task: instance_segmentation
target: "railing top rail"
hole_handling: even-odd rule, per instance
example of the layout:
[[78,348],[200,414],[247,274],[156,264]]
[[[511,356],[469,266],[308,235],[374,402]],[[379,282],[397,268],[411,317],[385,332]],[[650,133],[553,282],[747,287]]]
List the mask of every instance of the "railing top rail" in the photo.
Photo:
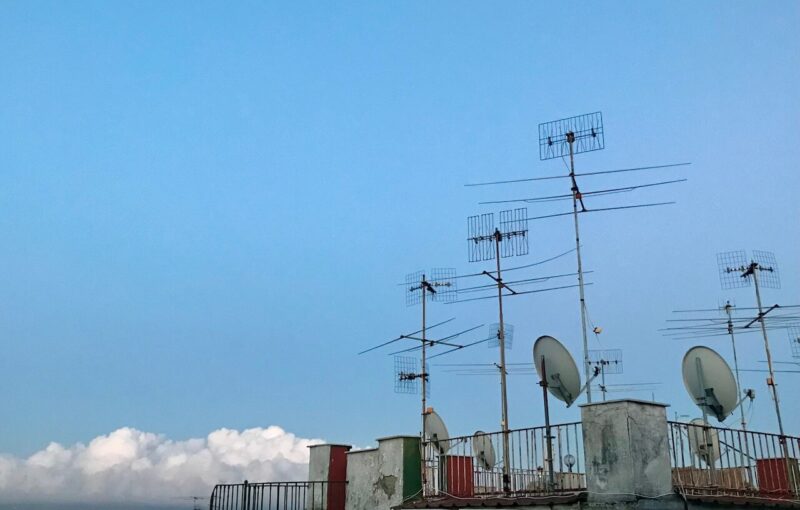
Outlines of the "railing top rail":
[[[537,430],[543,430],[547,427],[543,425],[542,426],[518,428],[519,429],[512,429],[508,430],[508,433],[514,433]],[[458,436],[452,436],[447,439],[447,442],[456,442],[473,438],[474,434],[470,435]],[[565,423],[553,424],[549,425],[553,429],[561,427],[577,426],[582,423],[579,421]],[[484,435],[492,435],[503,434],[503,431],[495,431],[491,432],[485,432]],[[425,441],[424,444],[430,444],[432,441]]]
[[720,431],[724,431],[747,434],[755,434],[773,437],[781,439],[781,437],[795,441],[800,441],[800,437],[784,434],[782,437],[780,434],[769,432],[765,432],[753,430],[747,430],[730,427],[725,427],[715,426],[710,424],[706,426],[698,424],[668,420],[668,425],[691,427],[699,427],[703,428],[706,427]]

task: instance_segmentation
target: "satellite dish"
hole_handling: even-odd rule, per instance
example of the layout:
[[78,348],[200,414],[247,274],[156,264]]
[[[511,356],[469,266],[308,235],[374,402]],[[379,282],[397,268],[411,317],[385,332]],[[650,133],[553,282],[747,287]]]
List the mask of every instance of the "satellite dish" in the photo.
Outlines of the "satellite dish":
[[495,451],[491,441],[491,437],[481,430],[475,432],[472,439],[472,448],[473,454],[477,462],[478,466],[486,470],[491,470],[495,467],[496,461]]
[[720,444],[717,430],[713,428],[706,428],[710,425],[702,418],[694,418],[688,427],[688,437],[690,450],[694,454],[708,465],[712,465],[720,458]]
[[425,431],[426,439],[431,442],[439,453],[443,454],[448,450],[449,434],[443,420],[436,412],[431,409],[424,416]]
[[565,347],[557,340],[550,336],[541,336],[536,341],[533,347],[534,364],[541,380],[542,376],[542,357],[546,369],[548,390],[552,395],[570,405],[574,402],[581,392],[581,384],[579,372],[574,360]]
[[727,418],[739,404],[738,389],[734,376],[730,368],[723,358],[716,351],[704,346],[697,346],[690,349],[684,357],[682,365],[683,380],[687,391],[692,397],[697,405],[707,413],[712,415],[721,422]]

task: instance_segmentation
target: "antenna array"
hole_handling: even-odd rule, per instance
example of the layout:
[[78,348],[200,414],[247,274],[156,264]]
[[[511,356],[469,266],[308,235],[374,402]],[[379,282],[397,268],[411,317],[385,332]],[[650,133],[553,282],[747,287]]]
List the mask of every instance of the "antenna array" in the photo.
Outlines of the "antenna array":
[[[780,288],[780,282],[777,264],[774,253],[754,250],[748,264],[745,251],[724,252],[717,255],[717,260],[721,286],[725,289],[754,285],[758,315],[748,326],[756,322],[760,323],[766,353],[769,373],[767,384],[772,393],[780,435],[784,437],[784,430],[781,416],[779,399],[774,376],[772,357],[769,345],[765,316],[780,306],[775,305],[765,312],[763,310],[760,290],[761,286],[769,288]],[[789,458],[784,443],[784,455]]]

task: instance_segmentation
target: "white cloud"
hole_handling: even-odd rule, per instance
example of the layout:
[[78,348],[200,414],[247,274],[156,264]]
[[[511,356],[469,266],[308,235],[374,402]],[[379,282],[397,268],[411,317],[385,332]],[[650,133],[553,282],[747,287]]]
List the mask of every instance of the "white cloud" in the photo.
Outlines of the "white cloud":
[[86,445],[80,443],[67,447],[54,442],[26,459],[0,454],[0,501],[65,501],[98,502],[122,501],[165,502],[180,496],[209,496],[214,485],[221,482],[302,480],[307,477],[308,446],[322,441],[299,438],[277,426],[239,431],[227,429],[214,430],[206,438],[174,441],[163,436],[125,427],[95,438]]

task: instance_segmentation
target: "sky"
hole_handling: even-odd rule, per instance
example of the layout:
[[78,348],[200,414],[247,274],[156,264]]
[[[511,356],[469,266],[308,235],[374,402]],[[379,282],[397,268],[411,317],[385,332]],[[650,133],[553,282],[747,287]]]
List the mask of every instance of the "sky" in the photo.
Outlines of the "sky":
[[[687,183],[594,199],[592,207],[675,200],[674,206],[581,216],[589,316],[604,332],[589,347],[623,349],[624,371],[613,383],[660,382],[654,392],[628,395],[669,403],[669,416],[699,414],[681,385],[680,360],[691,345],[706,344],[732,360],[727,339],[672,340],[660,332],[676,308],[713,308],[728,298],[740,306],[753,306],[753,288],[721,291],[715,262],[718,251],[763,249],[774,252],[780,265],[782,288],[764,290],[764,303],[800,304],[798,173],[800,117],[800,5],[794,2],[500,3],[458,2],[290,2],[18,2],[0,3],[0,235],[0,378],[0,500],[31,498],[37,488],[15,493],[13,473],[61,447],[62,479],[101,484],[98,497],[115,496],[77,459],[97,443],[131,466],[140,458],[157,467],[163,458],[138,442],[207,448],[220,430],[251,437],[254,446],[271,426],[291,439],[282,448],[318,439],[367,446],[380,436],[419,432],[418,399],[393,392],[393,362],[386,350],[358,356],[360,350],[419,328],[420,309],[405,306],[402,286],[406,273],[433,267],[454,267],[461,275],[491,268],[489,264],[467,263],[466,216],[501,210],[479,201],[569,193],[563,180],[469,189],[465,183],[564,174],[561,160],[539,161],[537,125],[542,122],[602,110],[606,149],[576,157],[577,172],[682,162],[692,165],[668,170],[589,177],[580,181],[584,191],[687,177]],[[531,345],[539,335],[555,335],[579,358],[582,346],[576,288],[506,300],[506,321],[516,327],[509,363],[531,362]],[[457,376],[433,364],[430,401],[455,435],[500,428],[498,378]],[[503,262],[523,265],[554,256],[575,246],[570,217],[530,223],[530,254]],[[509,425],[519,427],[543,424],[541,394],[532,376],[509,377]],[[441,334],[497,321],[496,302],[431,305],[431,322],[456,317]],[[252,472],[221,460],[196,476],[185,491],[202,489],[216,478],[283,473],[266,455]],[[757,390],[750,423],[756,430],[777,430],[763,374],[746,373],[742,385]],[[800,436],[799,374],[778,374],[786,432]],[[752,334],[738,342],[741,366],[758,369],[765,358],[762,339]],[[480,346],[437,361],[493,363],[498,351]],[[574,254],[531,269],[526,276],[574,272]],[[792,360],[786,333],[778,330],[769,336],[776,360]],[[530,216],[567,211],[569,203],[529,204]],[[577,421],[579,409],[553,406],[554,421]]]

